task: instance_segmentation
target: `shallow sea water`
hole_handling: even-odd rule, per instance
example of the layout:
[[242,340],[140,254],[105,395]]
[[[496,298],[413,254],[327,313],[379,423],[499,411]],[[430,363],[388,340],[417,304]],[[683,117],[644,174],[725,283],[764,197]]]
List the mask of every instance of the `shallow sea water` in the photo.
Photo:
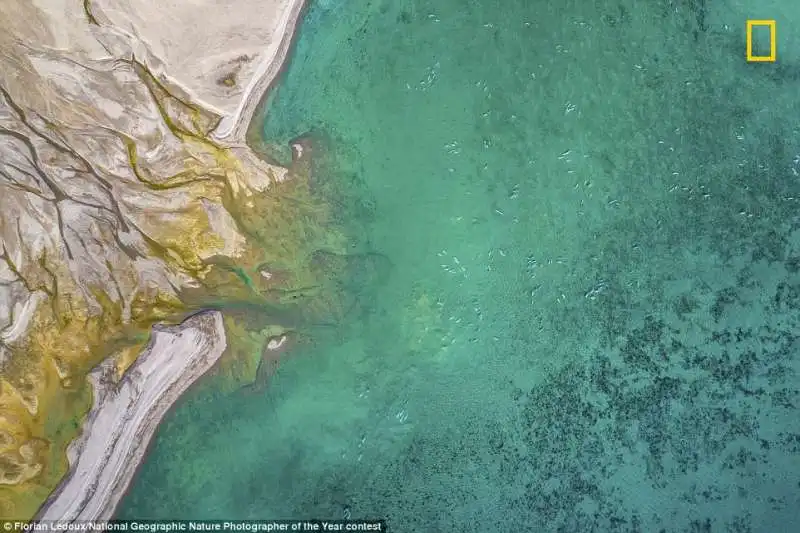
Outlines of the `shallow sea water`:
[[[519,0],[422,3],[414,0],[322,0],[311,4],[286,75],[271,99],[263,129],[266,141],[282,147],[307,131],[324,138],[334,157],[328,173],[348,190],[347,219],[360,248],[392,266],[381,282],[352,280],[359,304],[346,322],[287,359],[264,393],[195,396],[182,403],[164,423],[119,514],[119,518],[385,518],[394,532],[704,531],[787,532],[800,529],[800,83],[800,11],[792,2],[755,2]],[[750,65],[744,60],[746,18],[777,18],[779,62]]]

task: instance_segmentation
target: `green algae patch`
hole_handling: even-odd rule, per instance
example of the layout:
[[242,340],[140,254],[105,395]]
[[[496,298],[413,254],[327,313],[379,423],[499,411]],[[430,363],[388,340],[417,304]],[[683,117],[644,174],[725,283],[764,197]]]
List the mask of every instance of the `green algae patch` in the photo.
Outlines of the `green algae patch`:
[[289,180],[273,183],[264,193],[243,195],[231,187],[226,190],[223,204],[247,239],[247,247],[236,260],[218,255],[207,260],[208,271],[202,276],[200,287],[183,290],[180,298],[192,307],[218,309],[224,312],[228,347],[214,373],[215,387],[225,390],[233,390],[253,384],[263,363],[267,343],[272,339],[285,335],[293,337],[305,335],[317,325],[335,323],[343,316],[348,302],[341,289],[342,279],[349,274],[344,268],[320,269],[319,254],[345,255],[348,240],[344,227],[333,215],[333,202],[312,188],[312,172],[308,165],[293,165],[289,170]]
[[280,325],[270,325],[260,328],[249,326],[242,320],[235,316],[225,315],[224,321],[228,344],[226,351],[208,379],[208,386],[220,392],[228,393],[240,390],[254,385],[259,377],[259,371],[263,366],[268,351],[266,346],[270,339],[281,337],[291,332]]
[[[170,172],[151,167],[140,155],[136,140],[120,131],[108,131],[124,145],[131,171],[146,196],[178,191],[192,200],[182,210],[150,207],[136,219],[147,257],[176,278],[192,281],[178,287],[141,283],[131,277],[130,265],[105,264],[112,282],[109,286],[79,286],[57,256],[43,249],[23,273],[7,253],[0,257],[29,291],[40,291],[48,300],[38,306],[25,338],[9,348],[12,355],[0,374],[0,517],[31,518],[67,471],[66,448],[77,436],[93,401],[87,375],[98,363],[111,357],[119,380],[147,344],[154,323],[176,324],[198,309],[217,309],[224,313],[228,346],[209,383],[226,393],[268,381],[282,355],[298,338],[308,338],[315,327],[334,325],[353,308],[352,279],[371,258],[349,255],[351,239],[342,215],[340,191],[326,183],[326,177],[308,155],[292,162],[285,177],[276,169],[246,165],[234,152],[207,138],[219,120],[171,90],[142,65],[132,61],[139,79],[145,84],[169,133],[182,143],[184,160]],[[205,205],[220,206],[231,219],[215,228]],[[126,303],[121,301],[119,283],[137,287]],[[268,342],[284,337],[291,340],[279,350],[269,350]]]
[[0,388],[0,517],[31,518],[67,471],[66,448],[77,436],[93,399],[86,377],[92,368],[110,356],[115,362],[118,380],[146,345],[153,323],[178,323],[187,315],[200,309],[218,309],[224,313],[228,347],[208,383],[225,394],[267,381],[285,350],[268,351],[267,342],[283,336],[294,339],[308,334],[316,325],[336,323],[349,309],[345,279],[350,276],[345,229],[334,213],[334,202],[312,186],[312,167],[307,163],[292,166],[286,181],[272,183],[267,190],[259,192],[242,186],[241,169],[231,152],[200,142],[211,154],[213,179],[191,181],[202,172],[193,168],[188,182],[173,181],[153,189],[183,186],[189,194],[223,205],[246,240],[235,256],[220,255],[221,240],[212,232],[206,212],[198,206],[167,217],[153,212],[145,232],[151,256],[195,280],[195,285],[172,294],[151,286],[142,286],[125,311],[121,302],[101,287],[91,288],[89,302],[77,287],[52,281],[70,278],[44,255],[38,269],[25,278],[29,286],[47,288],[51,304],[40,306],[27,339],[3,371]]

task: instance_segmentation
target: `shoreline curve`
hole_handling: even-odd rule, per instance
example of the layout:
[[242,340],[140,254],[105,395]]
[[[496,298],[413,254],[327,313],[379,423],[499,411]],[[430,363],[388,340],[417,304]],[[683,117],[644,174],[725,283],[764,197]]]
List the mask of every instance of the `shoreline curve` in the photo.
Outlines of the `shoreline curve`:
[[225,350],[227,343],[221,314],[216,311],[202,311],[189,317],[177,326],[154,326],[150,343],[118,383],[113,384],[114,365],[107,359],[89,374],[95,397],[80,437],[70,444],[67,453],[70,464],[69,472],[39,510],[34,520],[110,520],[133,478],[161,421],[172,406],[188,388],[213,367]]
[[[87,376],[93,391],[93,404],[81,428],[80,436],[70,444],[67,451],[68,471],[35,515],[33,522],[45,520],[76,521],[108,520],[112,518],[146,455],[150,443],[164,417],[186,390],[212,368],[224,353],[227,344],[221,312],[208,310],[195,313],[176,326],[154,325],[149,344],[117,383],[113,383],[114,364],[106,359]],[[219,114],[220,120],[208,136],[221,144],[245,149],[239,155],[258,166],[261,158],[246,140],[248,130],[258,107],[282,72],[295,39],[297,26],[307,6],[306,0],[289,0],[290,4],[277,26],[274,41],[268,42],[264,57],[256,67],[233,112],[223,112],[198,98],[192,103]]]
[[217,127],[211,132],[212,139],[232,145],[245,144],[248,130],[260,103],[266,98],[267,94],[284,69],[290,52],[297,36],[297,27],[308,4],[307,0],[293,0],[292,4],[287,10],[278,27],[282,36],[277,42],[270,45],[269,51],[257,67],[255,72],[245,89],[235,111],[231,114],[224,114]]

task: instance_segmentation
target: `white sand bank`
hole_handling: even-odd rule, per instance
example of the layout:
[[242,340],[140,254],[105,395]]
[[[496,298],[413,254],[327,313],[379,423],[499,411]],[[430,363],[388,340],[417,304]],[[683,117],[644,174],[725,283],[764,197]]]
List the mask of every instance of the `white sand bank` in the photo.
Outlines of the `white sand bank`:
[[101,520],[110,519],[134,475],[159,424],[169,409],[186,389],[211,368],[223,353],[226,343],[222,317],[219,312],[204,312],[192,316],[176,327],[155,327],[150,344],[116,386],[110,380],[114,368],[107,360],[89,375],[95,391],[94,404],[88,416],[81,435],[68,449],[70,472],[40,510],[37,520]]

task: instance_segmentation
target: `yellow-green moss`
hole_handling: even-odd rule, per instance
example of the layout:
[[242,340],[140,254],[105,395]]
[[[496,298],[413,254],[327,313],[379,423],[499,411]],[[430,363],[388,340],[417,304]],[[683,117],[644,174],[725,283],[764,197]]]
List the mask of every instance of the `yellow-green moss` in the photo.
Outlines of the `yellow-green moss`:
[[[152,222],[156,230],[147,238],[153,256],[198,280],[199,287],[182,291],[177,297],[151,287],[143,287],[130,304],[130,322],[124,323],[122,305],[97,288],[91,294],[101,312],[92,314],[75,286],[58,285],[58,280],[70,279],[45,257],[39,258],[40,269],[26,273],[30,288],[49,288],[52,305],[39,308],[25,345],[17,347],[10,366],[4,371],[0,387],[0,473],[35,475],[16,484],[0,485],[0,517],[30,518],[67,470],[65,448],[78,434],[83,418],[91,405],[91,391],[85,377],[94,365],[113,355],[119,374],[133,363],[154,323],[164,321],[176,323],[193,310],[210,307],[223,310],[229,346],[216,370],[216,384],[229,392],[255,381],[264,344],[269,337],[303,328],[304,324],[341,315],[341,302],[334,264],[319,265],[317,250],[344,251],[344,237],[332,221],[331,207],[311,192],[308,168],[294,168],[290,180],[272,185],[265,193],[250,193],[245,203],[240,189],[221,179],[214,184],[184,184],[214,201],[221,201],[247,239],[247,245],[238,258],[215,256],[201,260],[223,244],[210,230],[206,214],[201,208],[189,209],[169,224]],[[240,180],[241,167],[229,152],[214,148],[215,171],[228,167],[226,177]],[[25,460],[19,452],[22,446],[29,459]]]
[[[75,437],[91,404],[91,390],[85,376],[100,361],[113,356],[119,378],[146,344],[154,322],[177,323],[189,313],[202,308],[222,309],[229,347],[215,370],[215,384],[230,392],[255,381],[267,338],[289,332],[294,336],[310,323],[334,320],[342,314],[345,302],[339,280],[346,264],[335,259],[345,252],[345,236],[334,221],[332,206],[312,192],[310,167],[302,162],[290,169],[290,179],[258,192],[247,188],[246,170],[234,154],[207,138],[219,120],[174,94],[139,62],[132,61],[135,71],[146,86],[169,132],[183,143],[187,156],[181,171],[169,176],[155,176],[140,163],[135,140],[118,131],[109,131],[126,145],[129,165],[137,180],[152,191],[180,190],[196,201],[181,213],[150,212],[139,221],[150,256],[164,261],[171,269],[194,278],[198,287],[183,289],[177,296],[152,286],[140,286],[131,303],[127,322],[122,304],[97,287],[90,288],[92,303],[87,302],[65,267],[43,252],[22,274],[7,253],[0,256],[30,291],[41,290],[49,296],[49,305],[39,306],[24,343],[13,346],[11,361],[0,376],[0,517],[30,518],[67,471],[66,448]],[[200,199],[224,205],[247,242],[237,257],[221,257],[222,240],[212,232]],[[83,3],[88,17],[93,18],[87,2]]]

